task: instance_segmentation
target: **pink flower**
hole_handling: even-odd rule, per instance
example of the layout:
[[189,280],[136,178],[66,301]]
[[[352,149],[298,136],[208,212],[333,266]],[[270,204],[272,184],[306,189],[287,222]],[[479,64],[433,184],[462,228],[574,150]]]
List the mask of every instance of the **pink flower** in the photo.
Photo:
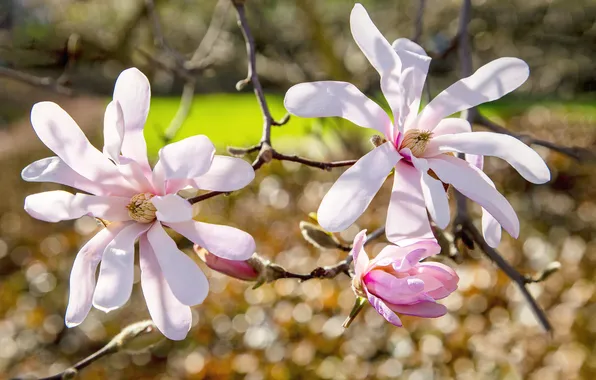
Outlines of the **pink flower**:
[[519,140],[507,135],[487,132],[471,132],[471,126],[466,120],[446,117],[474,106],[500,98],[520,86],[529,76],[528,64],[516,58],[501,58],[486,64],[472,75],[457,82],[438,95],[419,113],[421,93],[431,59],[420,46],[407,39],[398,39],[391,46],[380,33],[360,4],[356,4],[351,14],[351,30],[357,45],[381,76],[381,88],[393,113],[393,122],[382,108],[349,83],[328,81],[298,84],[289,89],[284,100],[285,107],[292,114],[303,117],[342,117],[362,127],[375,129],[384,135],[386,142],[372,150],[342,174],[323,199],[317,214],[322,227],[330,231],[343,231],[364,212],[392,169],[395,169],[394,182],[386,223],[388,239],[395,244],[406,245],[420,238],[433,239],[427,212],[440,228],[446,227],[450,220],[449,204],[443,183],[450,184],[463,194],[478,203],[515,238],[519,232],[519,221],[511,205],[494,187],[480,169],[456,157],[453,152],[499,157],[505,160],[530,182],[543,183],[551,179],[548,167],[537,153]]
[[194,249],[197,254],[205,263],[211,269],[226,275],[240,280],[249,281],[256,281],[259,277],[259,273],[251,263],[250,259],[248,260],[231,260],[216,256],[205,249],[195,244]]
[[435,301],[446,297],[457,289],[458,276],[450,267],[436,262],[420,262],[420,260],[439,253],[441,248],[436,242],[424,240],[402,247],[392,245],[386,246],[373,261],[369,259],[363,247],[366,240],[366,230],[363,230],[355,237],[351,254],[354,260],[355,274],[352,284],[356,295],[367,298],[371,305],[389,322],[397,326],[403,326],[396,313],[427,318],[433,318],[443,316],[447,311],[445,306]]
[[[34,162],[22,171],[22,178],[27,181],[60,183],[86,192],[73,194],[60,190],[29,195],[25,200],[25,209],[32,217],[50,222],[73,219],[88,215],[108,221],[108,226],[95,235],[77,254],[71,273],[69,301],[65,319],[67,326],[76,326],[85,319],[92,305],[106,312],[119,308],[129,300],[133,284],[135,240],[140,240],[141,285],[151,317],[162,332],[170,339],[184,339],[191,326],[191,306],[202,303],[208,293],[208,280],[192,259],[178,249],[162,226],[167,226],[222,258],[233,260],[245,260],[253,254],[256,244],[250,235],[235,228],[194,221],[191,205],[176,193],[187,186],[208,190],[230,191],[245,187],[255,176],[250,164],[240,159],[214,155],[216,149],[206,136],[194,136],[164,147],[159,151],[159,160],[152,169],[149,164],[143,131],[150,104],[150,86],[146,77],[137,69],[131,68],[121,73],[116,82],[113,100],[107,107],[104,122],[104,147],[102,152],[92,146],[74,120],[54,102],[44,102],[34,105],[31,115],[33,128],[43,143],[57,155]],[[101,260],[99,275],[96,285],[95,272]]]

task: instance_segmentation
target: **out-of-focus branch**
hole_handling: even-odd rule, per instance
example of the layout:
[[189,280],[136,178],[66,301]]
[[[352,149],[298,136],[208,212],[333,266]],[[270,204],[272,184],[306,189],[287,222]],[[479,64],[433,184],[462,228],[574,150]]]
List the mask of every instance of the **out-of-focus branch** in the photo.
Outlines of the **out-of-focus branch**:
[[121,350],[133,349],[132,350],[146,349],[162,340],[164,338],[158,333],[150,337],[150,333],[157,332],[157,328],[151,320],[146,320],[129,325],[126,327],[106,345],[79,362],[60,373],[47,377],[41,378],[38,380],[55,380],[72,379],[77,375],[79,371],[105,356],[112,354]]
[[45,88],[49,89],[57,93],[68,96],[72,95],[72,91],[70,88],[66,87],[59,81],[50,77],[40,77],[16,70],[9,68],[0,66],[0,76],[8,78],[22,82],[33,86]]
[[418,0],[418,4],[414,26],[414,34],[412,40],[414,42],[419,43],[419,41],[422,35],[423,31],[423,22],[424,12],[426,4],[426,0]]

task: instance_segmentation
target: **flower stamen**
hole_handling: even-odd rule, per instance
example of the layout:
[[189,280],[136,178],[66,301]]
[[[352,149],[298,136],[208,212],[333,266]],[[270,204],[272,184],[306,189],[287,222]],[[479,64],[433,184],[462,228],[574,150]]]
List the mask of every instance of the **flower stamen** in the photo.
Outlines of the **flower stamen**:
[[153,222],[156,218],[156,209],[151,200],[155,195],[150,193],[141,193],[135,195],[131,198],[131,202],[127,205],[128,213],[131,218],[137,222],[142,223],[149,223]]
[[399,149],[409,148],[414,156],[419,157],[423,154],[426,148],[432,137],[433,133],[430,131],[422,131],[418,129],[409,129],[405,134]]

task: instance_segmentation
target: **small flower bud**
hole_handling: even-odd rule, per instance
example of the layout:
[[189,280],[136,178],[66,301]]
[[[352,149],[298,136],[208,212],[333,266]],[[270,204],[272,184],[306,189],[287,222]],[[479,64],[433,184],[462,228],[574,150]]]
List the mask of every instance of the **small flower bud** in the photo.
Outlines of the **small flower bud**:
[[254,257],[244,261],[238,260],[230,260],[219,257],[211,253],[205,249],[195,244],[194,246],[194,250],[197,254],[206,264],[211,269],[226,275],[240,280],[249,281],[256,281],[260,275],[260,271],[259,264],[253,259]]
[[305,240],[307,241],[316,247],[322,249],[334,249],[340,247],[340,243],[335,236],[316,225],[305,221],[301,221],[299,225],[300,226],[300,230]]
[[370,141],[374,147],[377,147],[388,141],[385,139],[381,136],[377,135],[373,135],[370,139]]

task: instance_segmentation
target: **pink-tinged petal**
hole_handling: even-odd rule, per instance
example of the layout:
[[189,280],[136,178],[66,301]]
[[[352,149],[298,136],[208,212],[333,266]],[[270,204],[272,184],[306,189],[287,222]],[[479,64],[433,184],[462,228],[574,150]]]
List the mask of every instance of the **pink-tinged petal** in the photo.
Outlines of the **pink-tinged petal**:
[[130,68],[123,71],[116,80],[113,96],[114,101],[119,102],[123,113],[124,121],[124,135],[121,148],[122,155],[135,161],[148,173],[151,169],[148,161],[146,144],[143,132],[149,110],[151,93],[149,82],[147,78],[142,72],[135,68]]
[[530,182],[538,184],[544,183],[550,181],[550,171],[542,158],[533,149],[514,137],[504,134],[488,132],[471,132],[469,133],[463,133],[439,136],[430,140],[428,145],[428,149],[442,153],[449,152],[459,152],[487,156],[495,156],[505,160],[524,178]]
[[131,187],[135,189],[135,194],[146,192],[154,193],[155,190],[152,184],[151,172],[146,172],[139,163],[129,158],[121,156],[119,160],[118,170],[121,175],[129,183]]
[[505,57],[493,61],[479,68],[474,74],[455,83],[442,92],[429,103],[420,114],[416,124],[418,129],[433,130],[440,120],[457,112],[471,108],[480,104],[492,101],[500,98],[517,88],[525,82],[529,75],[528,65],[522,60],[515,58]]
[[403,247],[392,245],[386,245],[377,255],[371,262],[370,267],[377,267],[392,266],[396,262],[400,262],[405,257],[409,250],[407,247]]
[[73,119],[61,108],[57,104],[50,102],[42,102],[34,105],[31,112],[31,122],[35,131],[42,142],[62,159],[66,165],[82,176],[93,182],[100,183],[103,187],[110,188],[110,194],[131,194],[132,189],[124,180],[119,173],[116,166],[108,157],[92,146],[82,131]]
[[507,200],[498,191],[485,181],[479,173],[479,169],[458,158],[447,155],[442,155],[428,160],[431,168],[442,181],[452,185],[465,196],[476,202],[493,215],[499,222],[513,237],[517,238],[519,231],[519,221],[515,212]]
[[215,148],[209,138],[203,135],[196,135],[177,142],[173,143],[167,145],[159,151],[159,160],[155,166],[153,174],[153,180],[154,186],[165,189],[166,185],[165,181],[170,180],[193,179],[207,173],[212,163],[215,152]]
[[398,272],[404,272],[418,265],[420,261],[426,258],[440,253],[441,248],[439,244],[435,241],[422,241],[402,248],[407,249],[407,253],[398,265],[394,265],[394,269]]
[[59,222],[57,221],[76,219],[86,214],[85,210],[81,209],[75,201],[75,195],[61,190],[56,190],[29,195],[25,199],[24,208],[27,213],[34,218],[48,222]]
[[131,220],[127,207],[130,202],[130,198],[107,196],[97,196],[79,193],[77,193],[73,202],[76,206],[85,212],[85,214],[110,221],[110,222],[125,221]]
[[[425,287],[424,291],[428,291],[435,288],[443,287],[452,292],[456,290],[459,278],[456,272],[450,267],[444,264],[436,262],[427,262],[418,263],[417,268],[417,272],[416,276],[423,279],[425,282]],[[436,285],[431,284],[428,278],[432,278],[438,282]]]
[[417,158],[406,148],[407,153],[411,158],[413,165],[421,172],[421,187],[428,212],[439,228],[443,229],[446,228],[450,221],[450,212],[447,194],[441,182],[431,177],[428,173],[429,167],[427,161],[422,158]]
[[151,199],[151,201],[157,210],[156,212],[156,216],[159,221],[166,223],[175,223],[188,221],[192,219],[192,205],[187,201],[181,197],[175,194],[170,194],[163,196],[156,196]]
[[434,137],[449,134],[454,134],[472,132],[472,129],[470,124],[467,120],[459,118],[447,118],[441,120],[432,132]]
[[222,258],[232,260],[247,260],[255,252],[256,246],[254,239],[251,235],[234,227],[192,221],[177,223],[168,223],[168,226],[188,239],[206,249],[213,254]]
[[134,271],[134,245],[137,238],[151,227],[151,224],[132,223],[128,225],[121,231],[116,236],[107,246],[103,254],[99,274],[98,280],[93,299],[93,304],[97,309],[107,312],[117,309],[126,303],[130,297],[133,285]]
[[302,117],[342,117],[361,127],[374,129],[386,136],[390,136],[392,122],[385,111],[376,103],[367,97],[353,85],[347,82],[325,81],[302,83],[291,87],[287,92],[284,99],[284,105],[288,112],[294,115]]
[[351,254],[353,257],[354,265],[355,277],[358,278],[364,274],[368,266],[369,262],[369,258],[364,249],[364,244],[366,241],[366,234],[367,230],[362,230],[355,236],[352,247]]
[[29,182],[49,182],[62,184],[68,186],[97,195],[109,194],[109,189],[82,176],[72,169],[58,157],[54,156],[36,161],[24,168],[21,173],[22,179]]
[[424,282],[418,278],[410,276],[402,278],[399,278],[383,270],[378,270],[372,269],[363,277],[363,281],[368,291],[389,303],[407,303],[403,300],[409,300],[417,295],[424,290]]
[[408,305],[404,305],[388,304],[387,306],[393,311],[397,313],[413,316],[416,316],[426,318],[435,318],[440,317],[446,314],[447,310],[445,306],[441,304],[435,302],[427,301],[423,301],[418,303]]
[[194,187],[202,190],[219,191],[225,192],[238,190],[246,186],[254,179],[255,175],[254,169],[252,168],[251,164],[239,158],[225,156],[215,155],[208,171],[199,177],[194,179]]
[[400,328],[402,325],[401,321],[397,315],[388,307],[384,301],[367,291],[366,290],[368,300],[369,302],[381,316],[382,316],[390,323]]
[[383,74],[397,67],[401,72],[401,62],[398,56],[389,43],[380,32],[370,18],[364,7],[360,4],[356,4],[352,10],[350,17],[350,26],[353,37],[356,43],[374,68],[383,76]]
[[104,144],[103,153],[118,164],[124,135],[124,116],[119,101],[115,100],[108,104],[104,118]]
[[183,304],[175,297],[162,272],[161,268],[154,252],[146,237],[142,236],[139,241],[141,277],[141,285],[150,315],[153,321],[161,332],[168,338],[174,340],[184,340],[191,327],[192,319],[192,315],[190,307]]
[[430,240],[434,239],[427,213],[425,202],[421,187],[420,172],[415,168],[409,164],[402,161],[396,165],[392,192],[389,206],[387,214],[386,231],[386,236],[389,241],[401,246],[408,245],[416,242],[421,239],[426,239]]
[[152,248],[164,276],[173,294],[182,304],[190,306],[196,305],[202,303],[208,294],[209,284],[206,277],[198,265],[188,256],[177,248],[176,244],[165,231],[160,223],[155,223],[147,233],[147,238]]
[[70,277],[69,299],[65,317],[65,322],[68,327],[73,327],[78,325],[83,322],[91,308],[96,281],[95,278],[97,268],[106,247],[127,224],[121,223],[113,223],[100,231],[83,246],[78,253],[73,264]]
[[391,169],[401,158],[391,143],[387,142],[374,149],[361,158],[351,167],[342,174],[328,192],[323,199],[317,213],[319,223],[326,230],[335,232],[344,230],[357,220],[366,209],[384,182]]
[[405,124],[406,130],[417,117],[420,105],[421,96],[430,64],[431,59],[426,53],[423,48],[414,42],[406,38],[400,38],[393,42],[392,46],[400,58],[402,65],[402,73],[411,68],[411,74],[404,78],[403,86],[407,89],[407,104],[409,109]]

